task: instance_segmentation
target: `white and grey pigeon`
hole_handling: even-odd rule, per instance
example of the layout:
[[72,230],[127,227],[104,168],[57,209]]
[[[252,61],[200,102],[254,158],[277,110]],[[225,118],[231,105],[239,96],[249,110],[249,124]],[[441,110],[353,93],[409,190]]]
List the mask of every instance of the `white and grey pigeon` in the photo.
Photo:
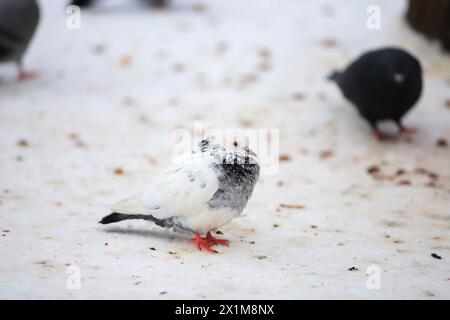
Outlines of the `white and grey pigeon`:
[[17,64],[19,69],[19,79],[26,79],[34,77],[36,73],[25,71],[23,67],[23,57],[33,36],[39,21],[40,13],[38,5],[35,0],[0,0],[0,62],[13,62]]
[[200,251],[203,247],[208,252],[218,253],[210,246],[217,245],[228,245],[228,241],[223,239],[217,239],[212,236],[211,231],[217,229],[241,214],[246,206],[259,176],[260,167],[257,160],[257,156],[246,144],[234,139],[224,145],[217,143],[215,137],[211,136],[201,141],[189,152],[185,153],[174,160],[168,168],[154,178],[142,193],[122,201],[113,206],[111,214],[103,218],[100,223],[107,224],[130,219],[144,219],[166,228],[172,228],[176,231],[187,231],[195,234],[193,240]]

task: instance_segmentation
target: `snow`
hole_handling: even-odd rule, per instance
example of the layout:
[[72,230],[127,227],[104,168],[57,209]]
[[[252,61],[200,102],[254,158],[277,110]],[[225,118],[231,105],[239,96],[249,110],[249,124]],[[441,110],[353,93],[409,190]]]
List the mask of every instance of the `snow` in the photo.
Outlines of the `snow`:
[[[51,299],[130,298],[139,299],[283,299],[316,298],[347,299],[450,298],[450,211],[450,149],[435,146],[440,137],[450,138],[450,111],[446,106],[450,83],[450,56],[442,54],[437,45],[412,32],[403,20],[405,1],[347,1],[345,7],[333,1],[255,0],[204,1],[203,7],[190,0],[175,0],[167,11],[153,10],[134,4],[104,1],[96,10],[82,12],[81,29],[72,31],[66,27],[65,1],[40,0],[43,14],[39,29],[25,60],[27,67],[40,71],[39,79],[18,83],[13,65],[0,65],[0,298]],[[139,220],[104,227],[97,223],[116,201],[139,192],[148,181],[170,161],[173,131],[179,128],[192,129],[197,120],[206,126],[224,129],[242,127],[280,129],[280,153],[291,158],[280,163],[278,174],[262,176],[243,216],[220,229],[232,245],[220,249],[218,256],[197,251],[188,238]],[[364,50],[384,45],[400,45],[415,53],[424,65],[426,86],[421,100],[405,121],[419,130],[410,140],[381,144],[373,140],[370,130],[332,84],[324,79],[331,69],[341,67]],[[375,2],[381,8],[382,26],[379,31],[366,28],[366,8]],[[79,290],[68,287],[68,266],[79,266],[82,281]],[[404,168],[404,176],[375,179],[366,170],[377,165],[386,176]],[[367,286],[367,270],[380,270],[380,290]],[[434,188],[427,185],[431,178],[418,167],[439,174]],[[305,206],[301,208],[279,208],[280,204]],[[410,181],[412,185],[400,185],[402,180]]]

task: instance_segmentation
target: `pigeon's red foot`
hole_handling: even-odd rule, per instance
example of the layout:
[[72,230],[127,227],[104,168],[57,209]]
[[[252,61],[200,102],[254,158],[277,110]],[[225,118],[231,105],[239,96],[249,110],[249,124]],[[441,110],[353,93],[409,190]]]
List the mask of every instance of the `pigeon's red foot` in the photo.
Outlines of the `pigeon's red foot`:
[[398,137],[384,133],[379,130],[375,128],[374,130],[373,128],[373,134],[375,138],[379,141],[393,141]]
[[35,71],[28,71],[20,70],[19,73],[19,80],[27,80],[36,78],[38,75],[39,74]]
[[229,245],[229,241],[225,239],[222,239],[214,238],[212,234],[208,230],[208,232],[205,238],[204,239],[210,243],[214,245],[218,245],[227,246]]
[[192,241],[196,243],[197,247],[197,249],[201,251],[203,247],[207,252],[214,253],[218,253],[218,252],[210,247],[215,244],[210,242],[204,238],[203,239],[199,233],[198,234],[197,232],[192,240]]
[[404,125],[400,124],[399,125],[399,130],[401,134],[414,134],[418,131],[417,130],[416,128],[405,127]]

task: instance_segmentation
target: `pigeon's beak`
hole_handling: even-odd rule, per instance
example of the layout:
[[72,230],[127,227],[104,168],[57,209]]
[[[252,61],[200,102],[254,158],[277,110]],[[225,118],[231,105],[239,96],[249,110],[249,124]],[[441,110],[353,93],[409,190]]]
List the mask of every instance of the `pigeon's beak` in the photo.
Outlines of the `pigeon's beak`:
[[257,158],[257,154],[247,147],[246,146],[245,150],[247,154],[252,156],[256,158]]

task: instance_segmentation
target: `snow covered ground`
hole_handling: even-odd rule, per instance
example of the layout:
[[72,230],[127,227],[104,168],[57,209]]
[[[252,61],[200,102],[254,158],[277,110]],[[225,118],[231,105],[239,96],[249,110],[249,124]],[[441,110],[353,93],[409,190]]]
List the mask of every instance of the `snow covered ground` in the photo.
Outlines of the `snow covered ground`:
[[[81,30],[66,29],[65,1],[40,0],[43,13],[40,27],[26,58],[26,66],[39,71],[39,79],[18,83],[13,65],[0,67],[0,298],[48,299],[123,298],[150,299],[204,299],[393,298],[450,299],[450,148],[436,146],[440,137],[450,140],[450,56],[442,54],[438,47],[412,32],[403,20],[405,1],[346,1],[344,7],[335,1],[251,0],[174,1],[169,9],[162,11],[112,0],[91,11],[82,12]],[[244,215],[221,229],[231,243],[218,256],[196,251],[189,239],[145,222],[135,221],[104,227],[97,223],[114,202],[137,192],[170,161],[172,131],[178,128],[192,129],[196,121],[217,128],[280,128],[280,153],[284,156],[277,175],[262,176]],[[415,53],[425,66],[426,86],[421,101],[405,121],[419,130],[412,139],[382,145],[373,140],[370,130],[332,84],[324,79],[331,69],[341,67],[364,50],[386,44],[401,45]],[[366,8],[375,2],[381,9],[381,30],[368,30]],[[79,268],[82,287],[74,288],[71,281]]]

